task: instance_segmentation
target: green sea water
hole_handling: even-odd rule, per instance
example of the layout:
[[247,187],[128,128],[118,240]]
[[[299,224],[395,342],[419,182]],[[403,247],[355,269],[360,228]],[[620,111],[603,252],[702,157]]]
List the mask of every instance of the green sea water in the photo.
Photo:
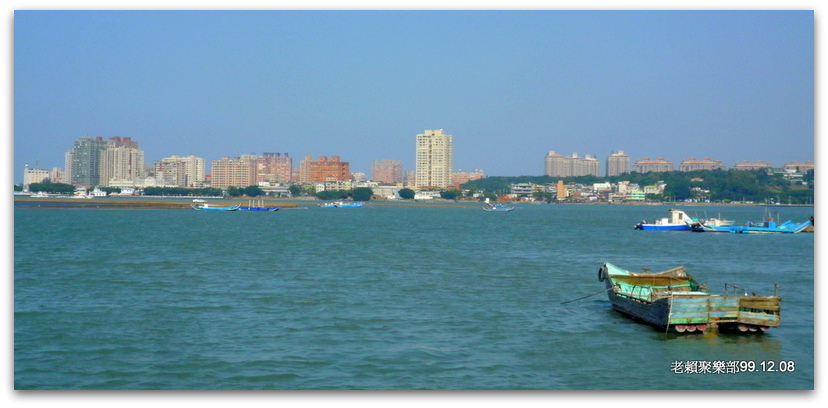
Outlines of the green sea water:
[[[633,230],[635,222],[668,216],[666,206],[522,205],[508,213],[485,212],[475,205],[404,207],[369,205],[362,208],[328,209],[313,207],[267,212],[211,212],[207,211],[14,208],[14,389],[131,389],[215,390],[236,389],[317,390],[336,389],[403,390],[672,390],[794,390],[814,388],[814,234],[776,235],[707,234]],[[774,283],[780,285],[783,324],[765,334],[666,334],[613,312],[605,294],[584,297],[603,290],[596,271],[606,261],[631,270],[662,270],[682,265],[713,293],[723,293],[725,282],[772,295]],[[765,214],[761,207],[687,207],[688,214],[757,222]],[[752,362],[755,370],[730,373],[674,372],[675,366],[692,367],[720,362]],[[813,208],[773,208],[784,219],[802,220],[813,214]],[[769,363],[785,362],[786,371],[768,371]]]

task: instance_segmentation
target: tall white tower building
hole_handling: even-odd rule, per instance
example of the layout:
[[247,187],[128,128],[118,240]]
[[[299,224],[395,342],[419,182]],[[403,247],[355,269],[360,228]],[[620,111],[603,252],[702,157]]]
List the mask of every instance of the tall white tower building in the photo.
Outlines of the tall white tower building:
[[416,188],[423,189],[435,188],[440,189],[445,188],[451,185],[452,181],[453,141],[452,135],[445,134],[442,129],[439,130],[427,130],[422,134],[417,135],[416,140]]

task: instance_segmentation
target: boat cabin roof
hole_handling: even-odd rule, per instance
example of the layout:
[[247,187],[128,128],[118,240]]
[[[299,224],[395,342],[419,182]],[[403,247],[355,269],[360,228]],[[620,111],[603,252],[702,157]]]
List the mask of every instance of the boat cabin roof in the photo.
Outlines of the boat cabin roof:
[[655,275],[641,276],[619,275],[610,275],[610,277],[614,283],[620,283],[637,286],[660,287],[688,287],[689,283],[693,281],[690,276],[671,276]]

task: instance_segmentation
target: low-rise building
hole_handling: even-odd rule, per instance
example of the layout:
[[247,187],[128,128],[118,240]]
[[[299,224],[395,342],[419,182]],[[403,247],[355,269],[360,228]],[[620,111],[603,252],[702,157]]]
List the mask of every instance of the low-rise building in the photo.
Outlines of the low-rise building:
[[27,164],[24,169],[23,180],[24,189],[28,190],[28,186],[33,183],[40,183],[49,178],[50,172],[46,170],[42,169],[29,168]]

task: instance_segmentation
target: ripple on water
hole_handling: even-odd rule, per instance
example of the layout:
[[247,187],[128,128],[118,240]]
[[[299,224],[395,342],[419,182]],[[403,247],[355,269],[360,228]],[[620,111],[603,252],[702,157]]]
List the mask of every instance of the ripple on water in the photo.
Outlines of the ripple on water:
[[[336,212],[314,209],[263,214],[208,214],[192,211],[132,211],[126,220],[120,211],[15,210],[15,389],[716,389],[813,389],[813,234],[784,237],[759,237],[718,234],[652,234],[632,230],[632,224],[665,209],[630,206],[537,206],[499,215],[461,208],[378,207]],[[686,267],[713,291],[727,283],[757,285],[756,291],[780,282],[784,299],[783,325],[763,336],[675,336],[635,322],[612,310],[594,271],[606,260],[628,269]],[[670,363],[677,360],[795,360],[798,370],[785,376],[745,375],[680,377],[669,374]]]

